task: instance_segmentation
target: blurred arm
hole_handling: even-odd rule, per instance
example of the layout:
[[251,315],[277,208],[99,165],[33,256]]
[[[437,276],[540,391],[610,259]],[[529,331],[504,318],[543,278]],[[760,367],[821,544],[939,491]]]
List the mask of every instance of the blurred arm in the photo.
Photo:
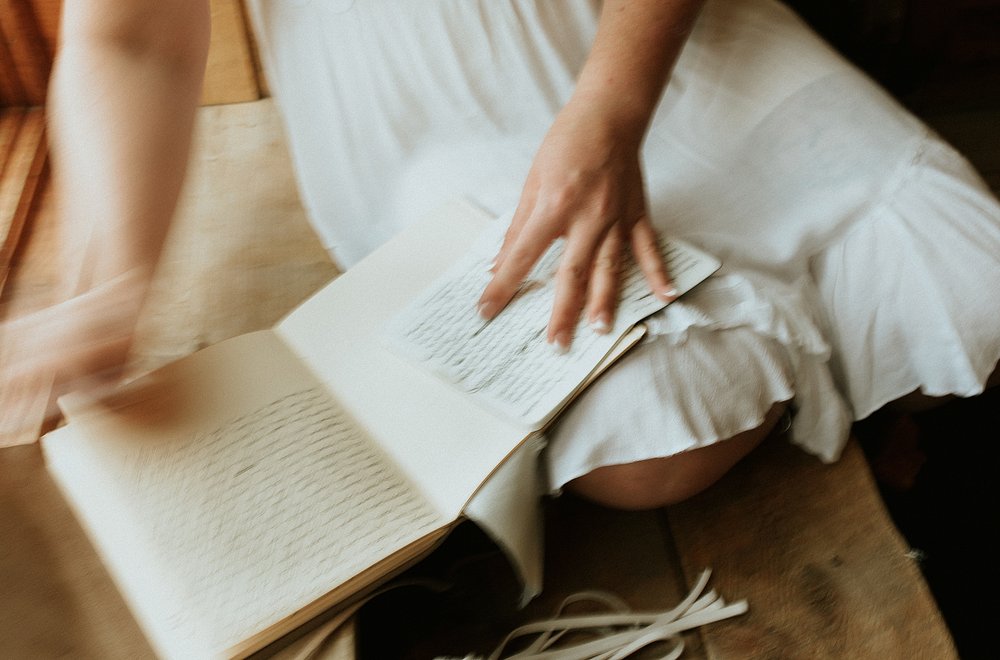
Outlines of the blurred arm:
[[0,436],[24,432],[34,424],[34,401],[51,386],[54,397],[70,389],[113,387],[123,372],[139,312],[172,219],[184,179],[209,42],[210,16],[207,0],[73,0],[64,3],[60,45],[51,82],[48,111],[53,190],[60,218],[62,283],[58,304],[0,325]]
[[68,272],[82,272],[82,281],[66,283],[72,295],[130,272],[150,273],[157,260],[182,187],[189,154],[195,112],[200,93],[210,33],[208,0],[76,0],[64,3],[61,39],[50,90],[49,113],[54,188],[60,213],[67,231],[65,243]]

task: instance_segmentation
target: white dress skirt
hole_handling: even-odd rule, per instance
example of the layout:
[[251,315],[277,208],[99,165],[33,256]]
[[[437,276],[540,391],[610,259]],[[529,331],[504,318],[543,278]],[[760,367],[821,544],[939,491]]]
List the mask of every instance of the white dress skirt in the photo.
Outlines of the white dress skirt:
[[[547,463],[552,490],[598,467],[666,456],[708,445],[756,426],[775,402],[792,402],[792,441],[826,461],[835,461],[847,440],[850,424],[906,393],[976,395],[1000,358],[1000,204],[963,158],[815,35],[792,11],[774,0],[709,0],[677,64],[644,143],[644,163],[651,214],[656,227],[722,258],[722,271],[649,321],[650,337],[586,391],[550,432]],[[347,268],[404,227],[448,199],[464,195],[500,216],[514,208],[535,152],[554,117],[569,97],[595,34],[601,4],[587,0],[500,1],[496,0],[256,0],[249,4],[270,88],[282,112],[304,203],[315,228],[337,261]]]

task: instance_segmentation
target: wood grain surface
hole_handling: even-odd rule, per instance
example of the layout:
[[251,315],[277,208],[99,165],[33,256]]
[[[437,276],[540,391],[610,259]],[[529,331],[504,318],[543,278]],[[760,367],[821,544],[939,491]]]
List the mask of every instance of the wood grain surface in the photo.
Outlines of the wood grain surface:
[[38,108],[24,109],[0,109],[0,287],[1,291],[22,231],[29,217],[37,207],[47,156],[47,150],[44,139],[44,113]]
[[825,465],[778,437],[766,443],[710,490],[665,512],[687,580],[691,580],[705,567],[713,568],[717,587],[731,598],[746,598],[751,606],[748,615],[707,627],[703,632],[707,658],[881,658],[946,660],[957,657],[951,638],[914,561],[906,555],[909,549],[889,519],[860,449],[853,441],[837,464]]

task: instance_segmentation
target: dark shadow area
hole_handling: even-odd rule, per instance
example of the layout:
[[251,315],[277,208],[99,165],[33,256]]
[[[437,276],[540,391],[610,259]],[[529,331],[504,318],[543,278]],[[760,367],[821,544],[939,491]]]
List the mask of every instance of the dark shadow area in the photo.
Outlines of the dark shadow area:
[[[993,68],[1000,64],[1000,4],[997,0],[955,0],[948,2],[937,0],[785,0],[788,4],[822,36],[850,60],[870,74],[896,96],[906,99],[928,85],[940,82],[941,76],[962,78],[968,73],[978,74],[979,70]],[[1000,100],[1000,90],[980,89],[980,95],[986,95],[993,104]],[[977,104],[987,99],[966,99]]]
[[357,618],[357,657],[361,660],[428,660],[439,657],[463,658],[472,650],[487,652],[509,631],[519,623],[519,582],[503,552],[480,528],[470,521],[463,521],[430,556],[392,582],[396,587],[365,604]]
[[961,658],[995,658],[994,621],[995,595],[1000,589],[1000,562],[996,561],[995,544],[1000,535],[1000,493],[995,476],[1000,459],[1000,392],[996,387],[981,396],[953,401],[940,408],[906,417],[895,417],[887,413],[877,414],[859,423],[855,429],[872,465],[884,499],[895,524],[907,540],[952,633]]

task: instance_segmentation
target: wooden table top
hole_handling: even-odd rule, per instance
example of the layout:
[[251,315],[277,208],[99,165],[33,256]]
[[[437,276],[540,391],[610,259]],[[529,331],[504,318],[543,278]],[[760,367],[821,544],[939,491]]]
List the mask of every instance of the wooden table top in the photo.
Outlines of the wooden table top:
[[[556,603],[574,591],[597,588],[615,592],[636,609],[666,609],[677,603],[704,567],[713,569],[712,585],[729,601],[747,599],[751,610],[746,615],[704,627],[686,637],[685,657],[721,659],[770,658],[957,658],[951,638],[907,546],[890,521],[859,447],[852,441],[839,463],[826,466],[778,437],[768,441],[713,488],[683,504],[658,511],[635,513],[609,511],[568,497],[547,502],[546,590],[524,610],[461,632],[444,622],[429,626],[412,653],[489,651],[468,645],[492,643],[516,621],[551,615]],[[194,169],[137,343],[136,368],[149,369],[236,334],[269,326],[338,272],[309,228],[297,198],[281,130],[270,100],[202,109]],[[102,565],[46,471],[37,444],[0,448],[0,658],[141,658],[153,655]],[[4,316],[45,303],[55,279],[51,258],[57,227],[44,196],[22,238],[0,308]]]

